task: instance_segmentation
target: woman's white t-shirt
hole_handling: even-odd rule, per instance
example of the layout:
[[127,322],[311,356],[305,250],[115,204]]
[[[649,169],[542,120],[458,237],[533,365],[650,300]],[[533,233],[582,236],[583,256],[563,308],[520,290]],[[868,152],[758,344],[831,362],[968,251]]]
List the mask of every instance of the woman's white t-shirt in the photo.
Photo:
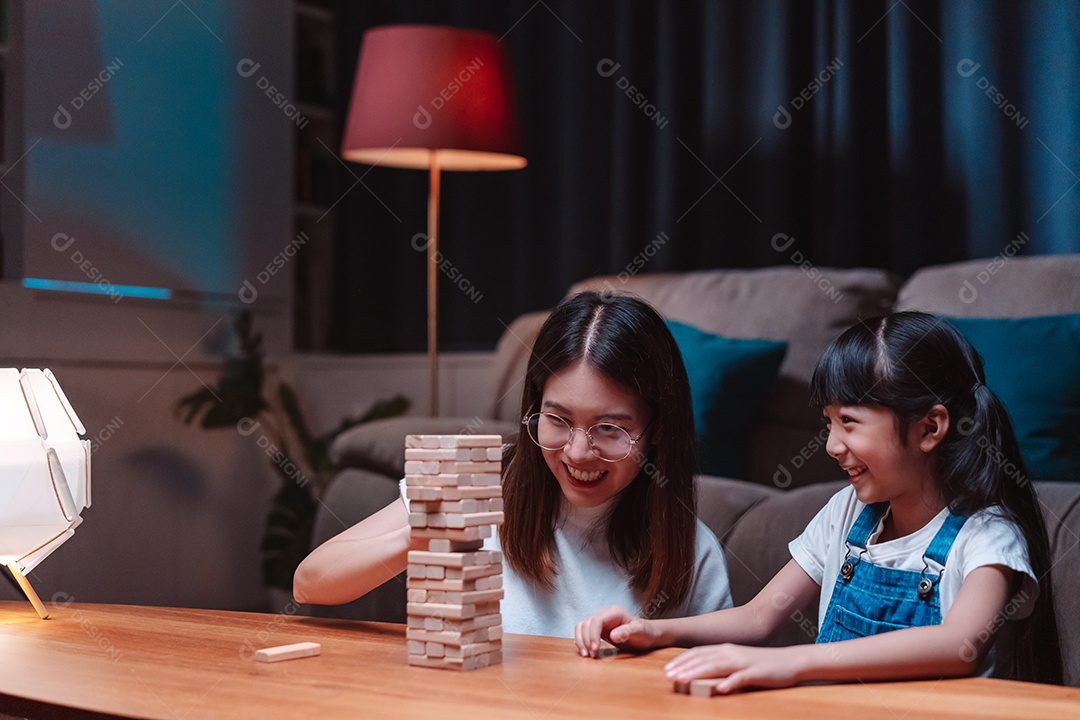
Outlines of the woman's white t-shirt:
[[[567,504],[555,530],[555,559],[557,571],[554,590],[545,590],[518,575],[508,564],[504,564],[502,616],[504,632],[573,638],[575,624],[609,605],[618,605],[639,614],[647,614],[651,617],[677,617],[702,614],[733,606],[723,550],[715,536],[701,521],[697,521],[694,573],[686,599],[676,607],[665,602],[663,593],[644,608],[642,594],[630,588],[627,574],[612,558],[603,532],[592,532],[595,522],[603,516],[607,506],[581,510]],[[485,543],[484,549],[500,550],[498,536],[496,532]],[[401,487],[404,500],[404,480]]]
[[[966,576],[977,567],[988,565],[1003,565],[1023,575],[1019,590],[1007,603],[1002,614],[1003,620],[1018,620],[1030,615],[1039,591],[1029,560],[1026,542],[1019,528],[989,507],[969,517],[959,532],[947,557],[944,568],[932,560],[927,560],[930,572],[941,575],[939,594],[942,618],[946,616]],[[803,532],[788,545],[793,558],[821,588],[818,612],[818,626],[822,623],[841,567],[847,555],[846,540],[849,532],[865,505],[856,498],[853,486],[839,490],[811,521]],[[920,529],[906,536],[880,543],[876,542],[883,528],[884,516],[869,538],[863,559],[882,567],[922,572],[924,565],[923,555],[948,515],[947,507]],[[979,674],[991,674],[993,663],[993,651]]]

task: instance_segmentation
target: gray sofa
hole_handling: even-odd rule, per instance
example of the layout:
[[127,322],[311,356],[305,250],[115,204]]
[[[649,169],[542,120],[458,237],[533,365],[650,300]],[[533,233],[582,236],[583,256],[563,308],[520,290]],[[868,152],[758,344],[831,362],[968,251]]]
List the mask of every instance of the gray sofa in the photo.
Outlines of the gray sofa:
[[[860,318],[898,309],[917,309],[957,317],[1017,317],[1080,313],[1080,254],[1024,258],[998,258],[924,268],[905,281],[881,270],[786,267],[594,278],[571,287],[570,293],[588,289],[631,292],[645,298],[667,317],[729,337],[765,338],[788,341],[789,347],[771,396],[752,425],[746,448],[746,478],[698,477],[699,515],[725,546],[735,602],[750,599],[789,558],[786,546],[842,484],[836,463],[824,451],[821,419],[807,405],[807,384],[817,359],[829,341]],[[517,430],[521,383],[530,346],[547,312],[525,314],[510,325],[496,348],[491,418],[399,418],[360,426],[340,437],[331,451],[337,463],[346,467],[329,487],[316,523],[315,541],[319,543],[394,499],[403,469],[403,435],[412,432],[490,432],[513,436]],[[1052,542],[1057,607],[1070,685],[1080,683],[1080,480],[1075,483],[1038,483]],[[349,606],[310,609],[318,614],[404,621],[404,585],[399,578]],[[792,621],[776,642],[811,642],[816,616],[812,609],[792,609]]]

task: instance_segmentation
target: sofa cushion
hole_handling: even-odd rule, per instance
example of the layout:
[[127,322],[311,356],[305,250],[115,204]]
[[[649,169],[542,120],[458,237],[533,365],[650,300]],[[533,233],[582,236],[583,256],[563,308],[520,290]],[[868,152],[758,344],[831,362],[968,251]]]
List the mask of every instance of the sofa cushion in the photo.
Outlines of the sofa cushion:
[[701,470],[705,474],[732,477],[745,477],[746,434],[752,421],[759,416],[763,404],[769,396],[787,347],[785,342],[756,339],[732,339],[706,332],[686,324],[668,319],[667,324],[681,353],[688,375]]
[[955,317],[1021,317],[1080,313],[1080,254],[984,259],[928,267],[915,272],[900,289],[896,304],[896,310],[919,310]]
[[407,434],[501,434],[507,441],[517,437],[519,423],[477,418],[429,417],[406,416],[374,421],[356,426],[338,436],[329,448],[330,461],[341,467],[361,468],[386,475],[396,480],[404,476],[404,439]]
[[975,348],[983,360],[987,385],[1000,397],[1010,416],[1031,479],[1080,481],[1080,314],[1044,317],[992,319],[974,318],[951,318],[952,322]]
[[494,389],[496,393],[493,416],[499,420],[518,421],[522,419],[521,406],[523,383],[532,347],[542,325],[550,313],[545,311],[526,314],[518,317],[509,325],[500,338],[496,347],[493,370]]

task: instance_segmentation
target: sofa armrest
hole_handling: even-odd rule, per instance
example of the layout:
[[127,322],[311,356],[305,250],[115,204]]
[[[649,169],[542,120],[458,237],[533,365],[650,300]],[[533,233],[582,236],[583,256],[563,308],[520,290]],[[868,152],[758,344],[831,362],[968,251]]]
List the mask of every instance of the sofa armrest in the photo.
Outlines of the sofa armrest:
[[507,441],[517,436],[518,423],[488,419],[459,417],[433,418],[406,416],[375,421],[359,425],[339,435],[332,444],[329,453],[330,460],[337,466],[362,469],[389,476],[395,480],[404,476],[404,439],[407,434],[499,434]]

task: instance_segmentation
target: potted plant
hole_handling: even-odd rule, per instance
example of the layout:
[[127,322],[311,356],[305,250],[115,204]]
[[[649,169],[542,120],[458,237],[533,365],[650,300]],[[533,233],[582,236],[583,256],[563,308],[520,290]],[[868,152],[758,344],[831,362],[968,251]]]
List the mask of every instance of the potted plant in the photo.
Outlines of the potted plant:
[[261,543],[263,581],[268,587],[291,591],[293,574],[297,566],[310,550],[317,501],[338,469],[330,460],[329,449],[335,438],[343,432],[363,422],[404,414],[408,407],[408,400],[400,395],[376,403],[361,416],[344,418],[335,428],[317,435],[310,431],[293,388],[281,380],[267,394],[262,335],[254,330],[251,314],[245,309],[238,314],[234,324],[239,346],[239,352],[227,358],[215,388],[204,387],[181,398],[174,409],[185,426],[196,422],[205,429],[235,429],[243,435],[250,435],[257,429],[266,428],[262,436],[275,450],[267,453],[282,482],[271,503]]

